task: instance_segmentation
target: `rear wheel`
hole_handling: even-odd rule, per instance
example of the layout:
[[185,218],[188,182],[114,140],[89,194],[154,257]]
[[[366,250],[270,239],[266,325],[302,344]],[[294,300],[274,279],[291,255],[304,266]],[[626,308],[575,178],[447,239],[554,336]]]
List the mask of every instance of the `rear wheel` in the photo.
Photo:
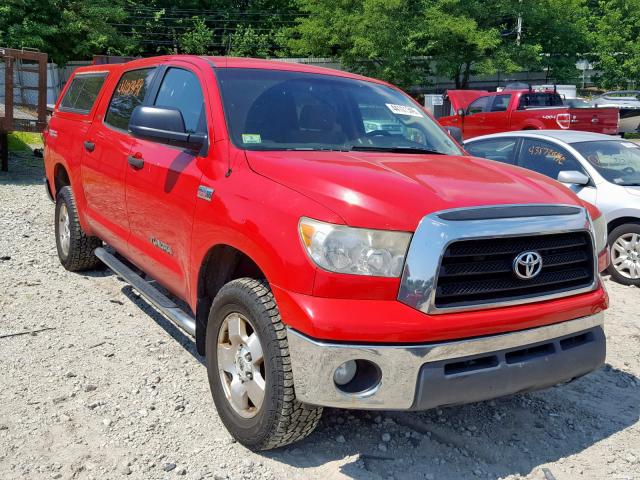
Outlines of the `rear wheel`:
[[265,450],[279,447],[298,441],[308,435],[317,427],[323,408],[306,405],[296,400],[286,332],[267,282],[246,278],[230,281],[217,295],[211,308],[207,327],[206,342],[206,358],[209,381],[214,401],[221,419],[227,429],[240,443],[253,450]]
[[614,229],[609,235],[608,240],[611,250],[611,263],[608,270],[614,280],[625,285],[640,285],[640,224],[624,224]]
[[56,200],[55,219],[55,231],[57,251],[61,263],[68,271],[81,271],[95,268],[102,265],[100,261],[93,253],[96,248],[102,245],[101,240],[96,237],[88,236],[83,232],[78,219],[77,209],[71,188],[66,186],[59,190]]

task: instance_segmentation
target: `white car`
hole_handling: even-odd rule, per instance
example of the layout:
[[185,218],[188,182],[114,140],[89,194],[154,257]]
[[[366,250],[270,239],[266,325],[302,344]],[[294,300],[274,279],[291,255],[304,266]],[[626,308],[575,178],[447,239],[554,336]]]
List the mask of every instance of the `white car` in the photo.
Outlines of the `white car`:
[[609,271],[613,278],[621,283],[629,285],[640,285],[640,145],[617,137],[587,132],[563,130],[539,130],[535,131],[515,131],[476,137],[465,142],[464,147],[472,155],[518,166],[535,171],[564,183],[582,199],[595,205],[603,212],[607,221],[611,251],[611,264]]

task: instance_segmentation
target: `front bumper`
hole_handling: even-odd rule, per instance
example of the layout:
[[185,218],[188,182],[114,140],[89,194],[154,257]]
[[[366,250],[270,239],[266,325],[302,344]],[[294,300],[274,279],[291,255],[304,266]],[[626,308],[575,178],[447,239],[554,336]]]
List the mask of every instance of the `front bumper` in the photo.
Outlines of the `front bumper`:
[[[593,315],[555,324],[513,332],[462,340],[431,343],[420,345],[351,345],[316,341],[291,329],[287,331],[297,399],[302,402],[322,406],[342,408],[399,410],[423,410],[440,406],[467,403],[548,387],[584,375],[604,363],[606,345],[603,328],[603,312]],[[356,393],[347,393],[336,386],[333,380],[335,369],[344,362],[358,359],[373,362],[379,369],[380,381],[370,388]]]

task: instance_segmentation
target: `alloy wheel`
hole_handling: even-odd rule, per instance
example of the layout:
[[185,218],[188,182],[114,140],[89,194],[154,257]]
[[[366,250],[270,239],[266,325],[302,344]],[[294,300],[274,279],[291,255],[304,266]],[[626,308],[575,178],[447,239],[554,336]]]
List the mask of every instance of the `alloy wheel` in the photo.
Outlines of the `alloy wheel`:
[[223,321],[218,335],[217,348],[217,355],[220,379],[227,399],[232,408],[243,418],[253,418],[259,411],[265,398],[265,372],[262,348],[257,332],[251,323],[244,315],[235,312],[229,314]]
[[634,280],[640,279],[640,234],[636,233],[626,233],[617,238],[613,244],[611,250],[611,261],[613,266],[619,274],[626,278]]
[[68,256],[70,248],[70,220],[68,210],[66,204],[62,203],[60,207],[58,219],[58,233],[60,246],[63,256]]

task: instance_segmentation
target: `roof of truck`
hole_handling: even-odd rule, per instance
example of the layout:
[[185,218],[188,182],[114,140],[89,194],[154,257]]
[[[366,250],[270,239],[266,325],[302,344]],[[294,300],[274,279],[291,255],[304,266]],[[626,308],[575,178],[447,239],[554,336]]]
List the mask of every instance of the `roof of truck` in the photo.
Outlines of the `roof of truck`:
[[250,58],[213,56],[178,55],[165,55],[141,58],[122,63],[113,64],[90,65],[76,68],[74,74],[87,73],[110,72],[140,66],[148,66],[151,62],[163,63],[177,60],[190,61],[205,59],[217,68],[239,68],[290,71],[329,75],[362,80],[387,85],[391,84],[378,79],[363,76],[344,71],[289,61],[280,61]]

